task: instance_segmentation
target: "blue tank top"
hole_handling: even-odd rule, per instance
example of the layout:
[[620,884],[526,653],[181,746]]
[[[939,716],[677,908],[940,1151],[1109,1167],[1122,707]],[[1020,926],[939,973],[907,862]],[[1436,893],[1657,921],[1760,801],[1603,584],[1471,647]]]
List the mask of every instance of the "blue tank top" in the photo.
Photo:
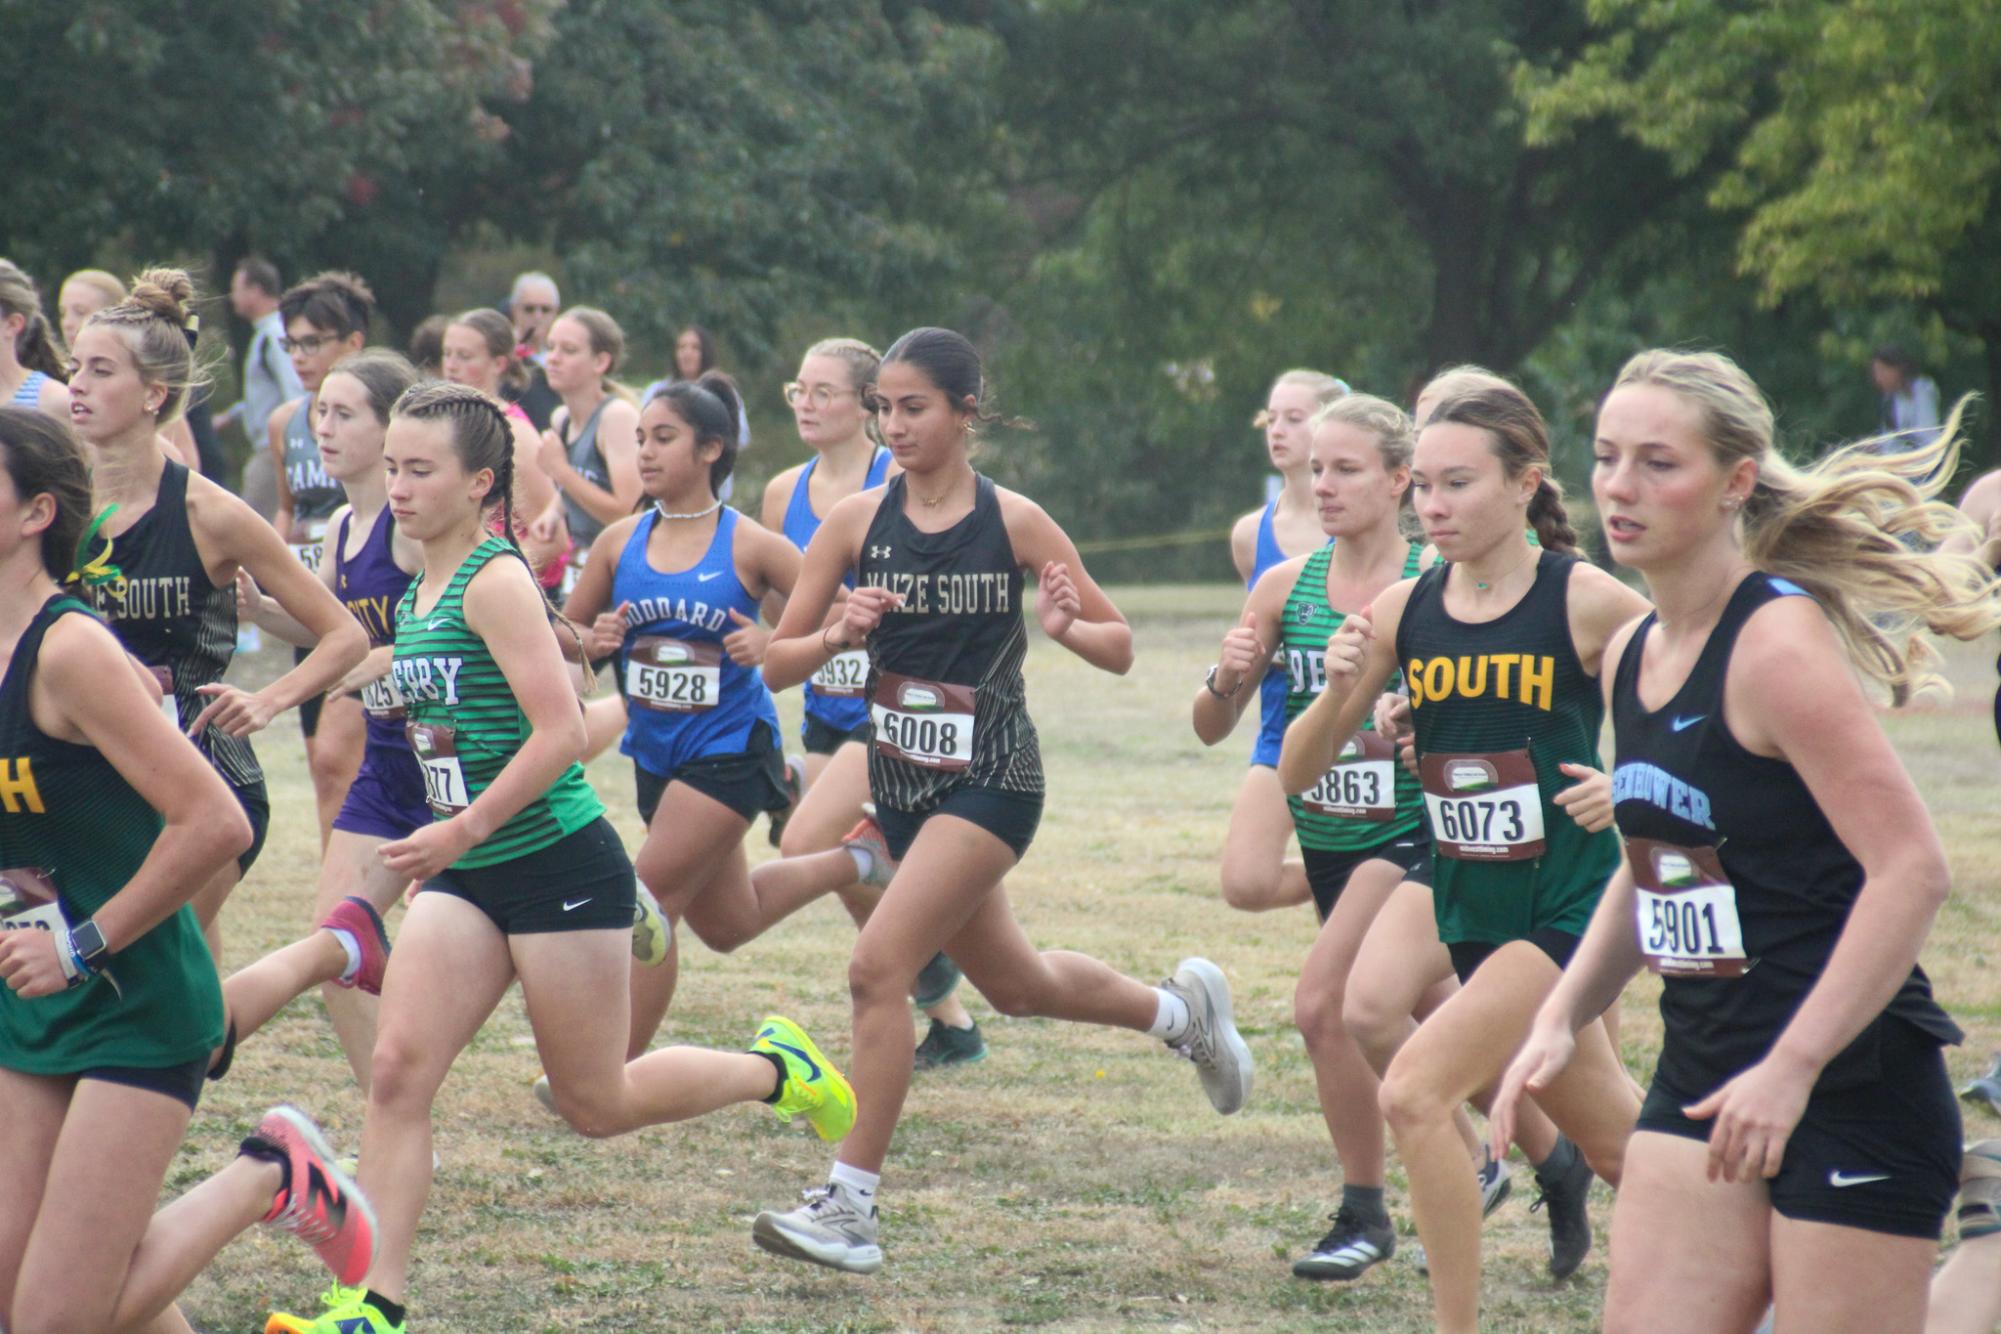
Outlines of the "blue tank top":
[[[1260,687],[1260,725],[1250,763],[1276,768],[1286,724],[1286,699],[1288,688],[1288,674],[1282,668],[1272,667],[1263,677]],[[1265,506],[1258,526],[1253,568],[1247,587],[1253,587],[1266,571],[1289,558],[1277,542],[1274,527],[1276,499]]]
[[[395,562],[393,551],[394,520],[386,505],[376,518],[360,552],[348,559],[345,550],[354,515],[350,509],[336,532],[330,535],[336,595],[363,627],[373,648],[395,643],[394,612],[413,578]],[[390,676],[386,676],[362,689],[362,702],[367,715],[367,746],[407,751],[403,705]]]
[[693,567],[667,574],[653,568],[647,557],[647,545],[660,516],[651,509],[640,518],[622,550],[613,577],[612,606],[627,605],[625,643],[619,654],[620,685],[627,702],[628,725],[620,749],[648,772],[666,779],[691,760],[746,751],[754,725],[765,722],[775,742],[779,725],[773,698],[758,669],[733,663],[721,642],[739,627],[729,616],[730,609],[755,619],[759,606],[737,577],[733,555],[739,512],[724,506],[709,548]]
[[[866,696],[867,650],[858,648],[836,657],[803,686],[804,712],[838,731],[851,731],[870,721]],[[805,465],[796,482],[783,519],[782,534],[803,552],[823,521],[810,505],[810,481],[819,459],[817,455]],[[862,489],[877,487],[885,480],[891,456],[888,450],[877,445]],[[846,586],[853,588],[853,571],[844,576]]]
[[32,409],[39,408],[39,399],[42,388],[49,378],[45,373],[38,370],[31,370],[13,394],[10,405]]

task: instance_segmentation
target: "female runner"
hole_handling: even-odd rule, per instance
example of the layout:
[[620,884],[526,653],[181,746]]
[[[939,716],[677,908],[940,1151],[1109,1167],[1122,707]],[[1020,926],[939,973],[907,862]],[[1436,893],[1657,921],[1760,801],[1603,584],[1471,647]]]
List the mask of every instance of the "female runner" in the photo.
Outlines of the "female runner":
[[[162,702],[221,774],[250,819],[254,837],[248,849],[196,891],[192,905],[219,956],[218,914],[227,895],[257,857],[270,815],[263,777],[247,738],[279,713],[323,691],[359,663],[367,650],[365,633],[322,583],[290,554],[277,534],[240,499],[161,454],[158,427],[178,410],[195,374],[184,330],[194,286],[180,270],[151,270],[137,280],[130,300],[90,315],[78,337],[71,386],[73,419],[93,458],[92,482],[99,513],[92,530],[93,564],[114,561],[123,575],[109,580],[86,573],[83,590],[132,653],[161,679],[169,697]],[[220,682],[236,646],[235,576],[244,569],[317,637],[317,647],[290,671],[254,694]]]
[[127,294],[123,283],[110,273],[100,269],[85,269],[71,273],[64,281],[58,293],[58,315],[64,346],[73,345],[85,319],[98,310],[124,300]]
[[363,1273],[373,1247],[373,1218],[310,1120],[288,1106],[267,1113],[234,1162],[156,1214],[157,1199],[198,1099],[211,1053],[223,1040],[223,999],[187,895],[250,845],[251,829],[218,776],[160,715],[155,689],[83,603],[61,592],[57,580],[71,575],[92,505],[85,460],[66,427],[36,411],[0,407],[0,853],[0,1036],[0,1200],[0,1315],[11,1330],[139,1328],[188,1332],[172,1302],[227,1242],[261,1219],[308,1239],[340,1280]]
[[[570,620],[590,626],[592,657],[617,656],[628,721],[620,748],[634,763],[638,810],[649,831],[634,864],[671,923],[683,919],[711,949],[731,951],[811,899],[765,895],[746,861],[742,841],[755,815],[787,805],[776,707],[758,669],[769,636],[754,621],[763,598],[789,596],[798,573],[799,555],[783,538],[721,503],[718,493],[734,462],[739,400],[728,378],[714,373],[695,383],[675,382],[655,393],[641,413],[637,468],[650,507],[602,532],[565,611]],[[670,1005],[678,971],[678,949],[669,941],[664,965],[634,974],[628,1058],[645,1052]]]
[[[1147,987],[1080,953],[1035,951],[1013,919],[1001,880],[1026,849],[1040,819],[1044,784],[1034,727],[1026,713],[1021,668],[1027,645],[1020,598],[1025,569],[1039,572],[1037,614],[1046,634],[1096,667],[1123,674],[1132,663],[1131,630],[1085,571],[1071,541],[1040,507],[976,474],[968,456],[983,397],[979,356],[962,335],[928,327],[905,334],[884,356],[874,391],[882,431],[903,472],[835,505],[809,547],[801,582],[767,651],[766,677],[780,687],[804,680],[844,649],[867,643],[874,736],[869,773],[887,858],[899,863],[876,911],[863,928],[849,969],[861,1118],[822,1189],[810,1190],[802,1208],[758,1215],[752,1237],[767,1251],[853,1272],[874,1272],[881,1264],[875,1191],[911,1075],[914,1033],[906,999],[922,965],[944,948],[997,1008],[1010,1015],[1041,1015],[1146,1030],[1194,1059],[1213,1105],[1226,1115],[1241,1108],[1251,1083],[1251,1056],[1231,1021],[1229,988],[1219,968],[1206,960],[1186,959],[1162,988]],[[838,623],[826,621],[850,569],[859,576]]]
[[611,316],[595,308],[577,305],[558,318],[550,329],[545,370],[550,386],[563,400],[540,444],[537,461],[558,492],[531,525],[532,540],[545,546],[561,546],[567,532],[570,565],[561,588],[568,595],[594,542],[607,525],[633,512],[640,500],[642,490],[635,461],[638,414],[625,390],[613,378],[626,347],[623,332]]
[[[280,299],[286,349],[306,394],[274,409],[266,428],[276,481],[277,510],[272,523],[301,563],[315,574],[320,570],[324,538],[331,517],[344,500],[341,487],[325,470],[318,451],[316,398],[322,381],[335,364],[363,348],[374,303],[373,293],[362,279],[349,272],[324,272],[286,291]],[[299,718],[312,779],[323,853],[329,841],[334,818],[364,756],[366,730],[361,711],[352,697],[314,695],[299,704]],[[294,662],[303,662],[305,649],[297,649]]]
[[[1646,608],[1643,598],[1579,559],[1549,466],[1546,427],[1532,403],[1514,389],[1486,388],[1441,403],[1419,435],[1412,470],[1417,512],[1443,563],[1375,598],[1369,615],[1349,615],[1327,647],[1325,692],[1288,727],[1278,775],[1290,792],[1313,788],[1398,669],[1410,688],[1419,764],[1435,848],[1435,916],[1461,986],[1403,1045],[1385,1075],[1380,1099],[1405,1166],[1415,1218],[1427,1253],[1439,1329],[1471,1332],[1478,1319],[1481,1199],[1453,1119],[1458,1108],[1496,1081],[1581,933],[1619,854],[1610,826],[1609,785],[1595,767],[1603,704],[1594,682],[1607,639]],[[1567,1136],[1535,1172],[1565,1226],[1553,1229],[1552,1271],[1573,1271],[1590,1243],[1585,1204],[1592,1169],[1616,1185],[1622,1146],[1637,1112],[1637,1099],[1601,1026],[1580,1041],[1580,1061],[1536,1099]],[[1533,525],[1542,550],[1526,540]]]
[[[1231,534],[1231,558],[1249,590],[1274,566],[1326,545],[1308,466],[1314,413],[1348,392],[1347,384],[1329,374],[1308,370],[1288,370],[1273,382],[1266,405],[1253,423],[1264,431],[1267,456],[1284,481],[1279,496],[1237,520]],[[1287,673],[1273,666],[1259,680],[1260,729],[1230,817],[1221,870],[1222,893],[1228,905],[1248,912],[1286,907],[1313,899],[1304,864],[1285,855],[1293,830],[1285,795],[1276,782],[1275,769],[1286,718]],[[1204,744],[1216,744],[1226,730]]]
[[431,1109],[448,1070],[518,977],[557,1108],[579,1132],[599,1138],[748,1101],[768,1101],[783,1120],[803,1113],[824,1138],[838,1139],[852,1122],[854,1095],[796,1024],[770,1016],[746,1054],[673,1047],[626,1064],[628,953],[634,899],[632,866],[576,760],[583,747],[583,720],[540,590],[519,550],[487,530],[488,510],[499,504],[509,532],[513,433],[501,403],[475,390],[431,381],[409,391],[394,409],[385,449],[389,502],[398,527],[423,548],[423,567],[397,607],[393,674],[436,821],[380,850],[391,872],[422,884],[404,920],[383,991],[360,1168],[381,1217],[380,1240],[365,1289],[335,1287],[316,1323],[276,1316],[277,1326],[338,1334],[402,1334],[410,1257],[432,1176]]
[[[386,842],[404,838],[431,822],[422,777],[403,731],[403,707],[389,674],[394,629],[391,615],[423,561],[420,547],[399,531],[388,508],[382,449],[393,404],[418,380],[416,369],[399,354],[374,348],[347,357],[321,380],[315,399],[319,460],[345,493],[347,503],[331,515],[327,551],[317,576],[366,632],[371,652],[332,688],[331,698],[358,694],[367,719],[363,761],[334,818],[313,906],[314,920],[321,920],[347,896],[359,897],[378,911],[387,911],[409,882],[384,866],[377,853]],[[377,1004],[367,990],[330,985],[321,990],[327,1012],[362,1091],[367,1092]],[[260,626],[288,642],[311,646],[312,633],[240,576],[241,606]]]
[[1607,1330],[1750,1330],[1771,1301],[1779,1330],[1917,1332],[1925,1323],[1927,1282],[1961,1166],[1960,1122],[1939,1047],[1961,1035],[1935,1002],[1917,957],[1950,884],[1946,857],[1921,799],[1881,727],[1858,674],[1901,703],[1925,678],[1918,628],[1970,639],[2001,626],[2001,586],[1977,559],[1932,550],[1964,522],[1932,497],[1953,470],[1959,413],[1930,445],[1883,455],[1865,441],[1802,473],[1776,453],[1772,409],[1747,374],[1718,354],[1646,351],[1627,362],[1600,411],[1593,485],[1614,557],[1644,574],[1659,610],[1607,646],[1617,762],[1612,789],[1626,860],[1506,1079],[1494,1128],[1517,1092],[1558,1086],[1575,1066],[1572,1037],[1644,963],[1662,975],[1663,1051],[1630,1145],[1614,1221]]
[[[888,868],[868,887],[856,879],[853,857],[810,857],[840,850],[844,836],[864,815],[870,723],[866,697],[867,651],[853,648],[837,656],[804,683],[803,764],[804,797],[788,818],[773,821],[778,844],[789,865],[772,875],[826,877],[859,927],[866,923]],[[800,439],[816,452],[814,458],[781,473],[765,488],[763,521],[803,551],[833,505],[850,495],[882,485],[894,467],[890,452],[871,437],[872,417],[861,400],[880,362],[880,353],[857,339],[835,338],[813,344],[802,359],[796,380],[785,388]],[[987,1050],[976,1023],[954,994],[961,975],[948,956],[940,952],[919,973],[912,998],[930,1019],[930,1029],[915,1051],[917,1070],[982,1060]]]
[[526,383],[510,320],[496,309],[472,309],[452,318],[441,331],[442,378],[501,398],[510,418],[516,447],[515,475],[518,490],[512,502],[520,529],[514,536],[535,567],[539,584],[554,591],[562,582],[567,556],[567,542],[538,542],[530,532],[528,519],[545,511],[556,499],[555,487],[536,460],[540,438],[525,410],[502,395],[504,386]]
[[0,259],[0,403],[36,409],[62,420],[67,413],[68,399],[65,383],[68,376],[61,348],[42,309],[40,292],[31,278],[11,261]]

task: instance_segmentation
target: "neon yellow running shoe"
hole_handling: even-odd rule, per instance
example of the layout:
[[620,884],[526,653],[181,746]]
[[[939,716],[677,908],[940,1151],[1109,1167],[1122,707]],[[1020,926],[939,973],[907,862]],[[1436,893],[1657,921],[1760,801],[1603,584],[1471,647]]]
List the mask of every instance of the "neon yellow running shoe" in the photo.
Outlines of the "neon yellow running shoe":
[[671,922],[666,918],[655,897],[644,884],[635,882],[636,892],[632,933],[632,953],[636,962],[643,966],[653,967],[665,962],[674,931]]
[[795,1116],[803,1113],[821,1139],[832,1143],[841,1139],[851,1130],[856,1116],[856,1099],[849,1083],[797,1024],[779,1015],[766,1016],[748,1051],[779,1058],[788,1072],[773,1109],[779,1120],[789,1124]]
[[343,1287],[337,1283],[320,1295],[324,1313],[312,1319],[275,1312],[267,1320],[264,1334],[406,1334],[407,1325],[391,1325],[377,1308],[366,1300],[366,1287]]

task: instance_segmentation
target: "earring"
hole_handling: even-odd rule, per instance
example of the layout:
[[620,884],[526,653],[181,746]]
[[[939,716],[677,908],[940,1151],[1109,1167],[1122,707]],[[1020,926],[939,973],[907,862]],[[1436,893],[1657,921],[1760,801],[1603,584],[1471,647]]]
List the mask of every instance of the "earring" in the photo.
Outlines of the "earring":
[[1726,512],[1734,512],[1741,506],[1741,500],[1736,497],[1732,496],[1723,498],[1721,504],[1721,508]]

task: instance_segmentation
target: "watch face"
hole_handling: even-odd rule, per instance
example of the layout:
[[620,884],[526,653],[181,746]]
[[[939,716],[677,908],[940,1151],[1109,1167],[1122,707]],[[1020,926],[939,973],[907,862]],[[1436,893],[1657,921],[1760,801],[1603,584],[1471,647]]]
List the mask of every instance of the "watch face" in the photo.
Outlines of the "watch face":
[[105,951],[105,943],[99,929],[93,921],[87,921],[71,930],[71,941],[78,953],[87,961],[93,960]]

